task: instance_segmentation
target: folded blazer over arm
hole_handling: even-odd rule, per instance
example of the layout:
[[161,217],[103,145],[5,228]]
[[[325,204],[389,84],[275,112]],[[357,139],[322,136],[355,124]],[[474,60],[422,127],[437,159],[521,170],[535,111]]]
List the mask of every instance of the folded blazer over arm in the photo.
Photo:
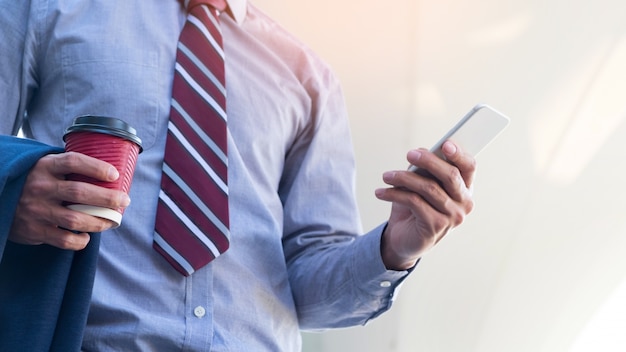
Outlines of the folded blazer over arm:
[[80,351],[83,332],[87,319],[96,268],[100,238],[100,233],[91,234],[91,240],[85,249],[77,252],[61,249],[47,245],[22,245],[8,241],[8,236],[16,209],[27,175],[36,162],[47,154],[64,152],[61,148],[51,146],[32,140],[9,136],[0,136],[0,351]]

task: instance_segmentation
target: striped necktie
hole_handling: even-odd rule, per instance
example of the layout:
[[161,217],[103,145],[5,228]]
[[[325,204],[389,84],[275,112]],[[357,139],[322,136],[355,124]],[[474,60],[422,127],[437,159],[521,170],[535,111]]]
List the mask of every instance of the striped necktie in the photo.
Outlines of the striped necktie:
[[224,56],[217,9],[224,10],[226,6],[225,0],[183,0],[183,4],[187,9],[188,17],[180,35],[177,52],[171,106],[155,230],[153,247],[181,274],[188,276],[214,259],[229,248],[229,226],[227,168],[227,131]]

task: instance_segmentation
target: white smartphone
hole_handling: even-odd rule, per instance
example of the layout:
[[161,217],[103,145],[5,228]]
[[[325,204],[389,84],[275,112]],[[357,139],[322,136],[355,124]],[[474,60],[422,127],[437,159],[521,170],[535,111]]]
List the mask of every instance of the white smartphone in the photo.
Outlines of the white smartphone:
[[[430,150],[432,152],[444,160],[445,158],[441,151],[442,144],[447,140],[451,140],[460,146],[466,152],[475,157],[492,141],[506,128],[510,120],[508,117],[489,106],[485,104],[478,104],[471,109],[463,118],[440,139]],[[410,171],[416,172],[418,168],[412,165],[409,168]]]

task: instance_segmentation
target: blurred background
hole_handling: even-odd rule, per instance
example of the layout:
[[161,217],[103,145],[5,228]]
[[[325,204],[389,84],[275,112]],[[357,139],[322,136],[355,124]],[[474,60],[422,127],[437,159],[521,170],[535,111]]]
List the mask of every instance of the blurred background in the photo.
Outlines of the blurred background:
[[323,0],[315,1],[251,0],[326,59],[342,81],[349,110],[358,165],[358,196],[366,230],[385,220],[390,206],[374,198],[374,189],[382,186],[381,173],[406,166],[405,153],[415,146],[429,147],[478,101],[489,104],[511,117],[511,125],[478,158],[479,170],[475,185],[476,209],[466,221],[428,254],[404,285],[392,310],[366,326],[322,333],[303,333],[306,352],[316,351],[541,352],[626,351],[626,191],[623,186],[626,154],[626,2],[619,0],[473,0],[398,0],[387,3],[367,0]]

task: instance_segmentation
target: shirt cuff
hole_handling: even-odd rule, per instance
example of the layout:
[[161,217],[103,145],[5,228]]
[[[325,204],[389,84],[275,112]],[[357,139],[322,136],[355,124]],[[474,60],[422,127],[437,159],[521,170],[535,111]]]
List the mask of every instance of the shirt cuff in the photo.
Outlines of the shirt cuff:
[[415,267],[403,271],[387,270],[384,264],[380,253],[382,234],[387,224],[383,223],[366,234],[357,238],[356,247],[360,249],[355,253],[352,259],[352,270],[355,280],[365,295],[374,296],[381,300],[380,305],[381,309],[375,312],[370,318],[370,320],[376,317],[389,309],[393,303],[405,278],[412,272]]

